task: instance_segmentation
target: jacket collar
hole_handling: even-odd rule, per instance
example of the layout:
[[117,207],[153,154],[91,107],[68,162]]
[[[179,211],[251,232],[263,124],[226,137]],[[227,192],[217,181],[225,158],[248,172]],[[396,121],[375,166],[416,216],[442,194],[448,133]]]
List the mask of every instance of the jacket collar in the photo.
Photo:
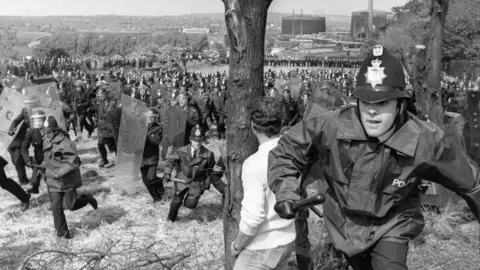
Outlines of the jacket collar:
[[65,134],[64,136],[63,132],[60,132],[50,141],[46,139],[43,142],[43,149],[44,151],[50,148],[54,145],[58,145],[59,144],[65,139]]
[[[395,132],[384,144],[395,150],[411,157],[414,157],[420,134],[420,128],[414,120],[412,115],[409,114],[409,118],[406,123]],[[339,111],[337,126],[337,139],[344,140],[348,140],[367,141],[367,137],[360,121],[356,113],[356,106],[350,106]]]
[[[191,156],[193,151],[192,146],[193,145],[189,144],[184,148],[186,153],[187,153],[190,158]],[[204,152],[205,147],[202,145],[197,151],[197,157],[203,155],[205,151]]]

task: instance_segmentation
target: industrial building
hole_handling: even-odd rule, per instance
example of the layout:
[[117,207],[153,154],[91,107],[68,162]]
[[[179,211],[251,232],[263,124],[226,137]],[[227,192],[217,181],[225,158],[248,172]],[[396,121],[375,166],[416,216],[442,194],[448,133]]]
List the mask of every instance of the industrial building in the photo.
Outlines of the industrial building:
[[[350,29],[352,37],[360,39],[366,39],[369,27],[369,11],[367,10],[360,11],[352,12],[351,23],[351,29]],[[373,10],[373,26],[375,31],[378,31],[379,28],[383,26],[387,23],[390,16],[390,12],[383,11],[377,10]]]
[[182,28],[182,33],[186,34],[201,35],[206,35],[210,33],[210,29],[208,28],[184,28],[183,30]]
[[282,18],[282,34],[287,35],[301,35],[316,34],[322,32],[326,32],[326,18],[322,16],[310,15],[302,15],[300,14],[298,15],[287,16]]

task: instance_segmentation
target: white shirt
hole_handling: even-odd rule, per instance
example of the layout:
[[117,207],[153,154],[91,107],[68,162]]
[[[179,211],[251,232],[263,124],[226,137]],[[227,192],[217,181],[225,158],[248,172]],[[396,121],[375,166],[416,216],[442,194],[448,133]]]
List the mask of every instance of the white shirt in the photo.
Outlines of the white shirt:
[[244,197],[242,201],[241,216],[239,227],[241,232],[247,235],[254,236],[253,240],[246,248],[252,250],[261,250],[274,248],[294,242],[296,236],[294,219],[288,220],[280,218],[274,210],[274,206],[276,202],[275,195],[268,186],[267,178],[268,166],[268,153],[277,145],[279,138],[275,138],[271,140],[263,143],[259,147],[258,151],[246,159],[242,167],[242,183],[244,191]]

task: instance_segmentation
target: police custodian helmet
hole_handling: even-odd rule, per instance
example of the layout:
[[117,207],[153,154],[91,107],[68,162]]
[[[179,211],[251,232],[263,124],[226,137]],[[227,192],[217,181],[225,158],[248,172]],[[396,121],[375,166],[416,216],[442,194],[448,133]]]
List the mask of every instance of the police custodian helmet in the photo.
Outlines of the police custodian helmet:
[[205,134],[204,130],[199,126],[201,125],[197,125],[191,130],[190,139],[196,141],[201,141],[205,139]]
[[380,45],[376,45],[371,53],[366,57],[361,66],[357,79],[357,88],[353,95],[364,102],[374,103],[401,98],[410,98],[410,96],[405,90],[406,85],[405,81],[405,77],[401,61],[391,54],[387,49]]
[[46,115],[44,111],[42,110],[38,110],[36,111],[35,111],[31,117],[31,118],[36,119],[46,119]]

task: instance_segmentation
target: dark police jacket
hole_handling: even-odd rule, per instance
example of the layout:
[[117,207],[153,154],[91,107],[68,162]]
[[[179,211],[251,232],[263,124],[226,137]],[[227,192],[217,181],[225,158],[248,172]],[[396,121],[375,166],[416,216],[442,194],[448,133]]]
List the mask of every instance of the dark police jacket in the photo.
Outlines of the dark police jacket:
[[[13,120],[9,129],[9,130],[13,131],[14,130],[20,125],[19,130],[17,134],[10,144],[9,149],[17,148],[21,148],[22,146],[22,142],[25,138],[27,130],[30,126],[29,115],[27,109],[28,108],[23,108],[20,114]],[[22,123],[21,125],[19,124]]]
[[159,161],[159,145],[162,139],[163,128],[159,123],[154,123],[149,126],[147,133],[147,136],[143,153],[142,163],[141,167],[150,166],[157,166]]
[[[422,179],[438,183],[455,192],[464,199],[478,220],[480,220],[480,175],[478,165],[474,164],[463,149],[457,138],[446,136],[443,130],[433,124],[422,121],[410,114],[404,124],[384,143],[368,141],[354,106],[349,106],[342,109],[326,113],[320,116],[302,121],[292,128],[280,139],[277,147],[271,150],[269,157],[268,182],[278,202],[289,200],[297,202],[301,198],[296,192],[299,186],[298,177],[307,165],[319,161],[324,178],[328,185],[325,202],[323,206],[326,227],[335,247],[350,256],[358,254],[370,248],[380,240],[392,241],[405,243],[414,238],[421,232],[424,226],[424,219],[420,210],[419,185]],[[452,136],[459,135],[452,131]]]
[[22,144],[21,152],[22,156],[26,163],[29,159],[29,149],[31,145],[33,146],[34,150],[34,163],[37,164],[41,164],[43,161],[43,137],[39,129],[33,128],[31,128],[27,130],[25,138]]
[[206,186],[206,182],[212,171],[215,164],[214,153],[203,146],[198,151],[196,158],[192,158],[191,151],[192,153],[192,148],[191,143],[187,145],[179,148],[172,153],[172,155],[167,158],[167,163],[164,170],[164,174],[171,174],[173,167],[177,166],[178,178],[185,180],[188,186],[182,184],[178,184],[180,190],[189,187],[204,189]]

